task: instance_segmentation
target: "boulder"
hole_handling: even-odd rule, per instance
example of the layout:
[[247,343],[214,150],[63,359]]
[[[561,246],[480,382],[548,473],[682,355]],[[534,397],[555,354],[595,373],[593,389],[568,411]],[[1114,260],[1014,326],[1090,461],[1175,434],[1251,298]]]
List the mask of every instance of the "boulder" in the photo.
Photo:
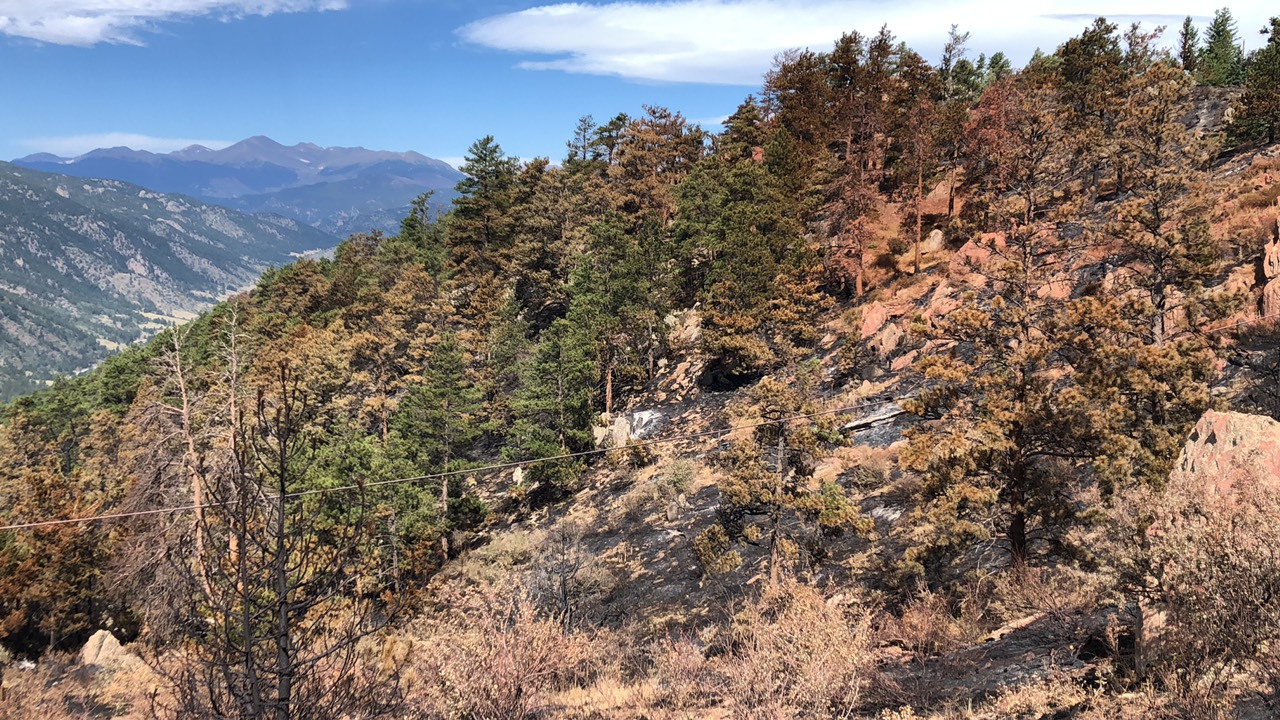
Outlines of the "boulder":
[[654,436],[666,421],[666,416],[659,410],[640,410],[632,413],[618,415],[606,430],[604,439],[597,441],[598,446],[607,440],[609,447],[620,448],[625,447],[633,441],[644,440]]
[[1257,480],[1280,492],[1280,422],[1264,416],[1210,410],[1206,412],[1193,429],[1175,467],[1170,483],[1191,483],[1219,496],[1230,496],[1237,485],[1246,480]]
[[602,414],[600,419],[603,421],[603,425],[593,424],[591,429],[593,436],[594,446],[598,448],[605,447],[606,442],[611,436],[611,429],[607,415]]
[[81,649],[80,658],[81,664],[87,666],[115,666],[121,664],[127,654],[113,634],[105,630],[99,630],[93,634]]
[[875,334],[882,328],[888,317],[888,311],[882,303],[876,301],[865,307],[862,313],[862,323],[860,331],[862,340],[869,338]]
[[643,440],[652,437],[666,420],[665,414],[657,410],[642,410],[631,413],[630,426],[630,440]]
[[1280,218],[1277,218],[1272,240],[1264,246],[1262,263],[1263,275],[1269,280],[1280,277]]
[[929,232],[922,244],[921,249],[922,253],[936,253],[942,251],[945,247],[945,238],[943,232],[939,229],[935,229]]
[[1004,247],[1005,243],[1003,236],[995,233],[986,233],[977,238],[966,243],[951,257],[948,268],[951,275],[957,278],[962,278],[970,284],[980,286],[985,284],[985,279],[982,275],[971,272],[987,262],[993,256],[993,248],[998,249]]
[[892,354],[899,346],[903,337],[903,333],[898,327],[896,323],[892,323],[885,326],[883,330],[874,337],[867,345],[882,357],[886,357]]
[[1274,278],[1267,283],[1263,290],[1261,310],[1263,316],[1274,316],[1280,313],[1280,278]]
[[919,350],[913,350],[894,359],[891,364],[891,370],[895,372],[900,372],[912,366],[919,357]]
[[701,336],[701,316],[697,309],[689,309],[670,314],[664,318],[664,323],[669,327],[669,339],[673,346],[690,349],[696,346]]
[[938,286],[921,314],[924,319],[931,320],[936,317],[944,317],[961,306],[961,299],[955,294],[956,288],[945,281]]
[[610,430],[611,447],[618,448],[626,447],[631,436],[631,424],[626,414],[621,414],[615,418]]

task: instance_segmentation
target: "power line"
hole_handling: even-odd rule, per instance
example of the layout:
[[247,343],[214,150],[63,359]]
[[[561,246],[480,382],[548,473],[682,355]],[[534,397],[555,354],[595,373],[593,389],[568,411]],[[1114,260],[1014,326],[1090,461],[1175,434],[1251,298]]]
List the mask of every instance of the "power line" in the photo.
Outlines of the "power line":
[[211,508],[229,506],[239,504],[238,500],[215,503],[197,504],[152,509],[148,510],[107,514],[77,518],[32,522],[19,524],[0,526],[0,531],[24,529],[89,522],[103,520],[112,520],[136,517],[190,511]]
[[[731,433],[736,431],[843,413],[849,411],[889,405],[901,399],[901,398],[864,403],[724,428],[684,434],[634,443],[618,447],[600,448],[520,461],[512,461],[471,468],[366,483],[292,492],[285,495],[286,499],[356,490],[465,475],[494,472],[507,469],[653,446]],[[0,526],[0,531],[28,529],[183,512],[236,505],[240,500],[178,506],[64,519],[38,521]]]
[[1206,334],[1215,333],[1261,322],[1269,319],[1280,318],[1280,313],[1274,313],[1255,318],[1243,320],[1235,323],[1220,327],[1207,329],[1201,332]]

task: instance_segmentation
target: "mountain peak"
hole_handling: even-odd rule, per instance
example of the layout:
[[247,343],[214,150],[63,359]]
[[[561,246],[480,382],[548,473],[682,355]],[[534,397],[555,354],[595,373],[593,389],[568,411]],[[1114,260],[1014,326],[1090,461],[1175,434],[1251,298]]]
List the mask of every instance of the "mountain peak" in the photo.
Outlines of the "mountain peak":
[[251,143],[260,145],[279,146],[281,144],[267,136],[263,135],[255,135],[244,140],[243,143]]

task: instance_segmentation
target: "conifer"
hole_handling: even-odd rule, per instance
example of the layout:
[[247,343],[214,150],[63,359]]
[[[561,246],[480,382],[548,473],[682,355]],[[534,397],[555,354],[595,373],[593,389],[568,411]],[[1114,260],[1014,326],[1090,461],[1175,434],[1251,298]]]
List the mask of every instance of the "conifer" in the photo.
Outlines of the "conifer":
[[1244,79],[1244,58],[1234,19],[1228,7],[1216,11],[1212,21],[1205,31],[1204,44],[1199,53],[1196,61],[1197,79],[1202,84],[1216,86],[1239,86]]

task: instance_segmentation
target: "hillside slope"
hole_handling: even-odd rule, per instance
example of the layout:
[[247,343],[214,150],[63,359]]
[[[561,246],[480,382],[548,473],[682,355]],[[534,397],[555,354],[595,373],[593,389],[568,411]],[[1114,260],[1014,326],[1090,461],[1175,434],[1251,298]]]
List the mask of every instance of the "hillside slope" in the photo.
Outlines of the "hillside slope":
[[[1280,146],[1246,139],[1224,149],[1218,121],[1198,111],[1194,78],[1143,35],[1098,19],[1083,35],[1021,70],[934,69],[885,29],[875,38],[847,34],[829,52],[788,55],[713,137],[665,107],[577,127],[563,164],[510,158],[490,135],[473,144],[449,215],[416,206],[395,235],[354,234],[324,260],[305,258],[265,273],[253,289],[75,379],[11,403],[0,427],[0,643],[15,655],[41,663],[23,684],[23,707],[109,708],[171,702],[176,717],[216,716],[250,689],[317,717],[846,719],[1187,717],[1207,720],[1279,703],[1280,491],[1273,452],[1280,413]],[[82,667],[100,659],[108,632],[135,646],[163,678],[123,669],[117,695],[59,689],[58,654],[86,648]]]
[[337,243],[333,237],[295,221],[278,217],[253,217],[179,196],[157,193],[117,181],[88,180],[40,172],[0,162],[0,360],[0,397],[11,398],[58,374],[73,373],[93,365],[113,349],[144,338],[177,319],[189,319],[230,292],[249,286],[266,266],[288,262],[293,254],[324,249]]

